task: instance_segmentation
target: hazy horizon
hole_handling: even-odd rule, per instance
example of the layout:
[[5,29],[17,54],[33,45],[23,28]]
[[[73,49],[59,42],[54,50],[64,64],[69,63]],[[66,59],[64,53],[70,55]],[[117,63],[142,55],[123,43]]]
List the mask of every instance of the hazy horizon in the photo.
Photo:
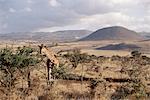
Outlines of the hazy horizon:
[[61,32],[65,31],[63,32],[67,31],[65,32],[70,31],[90,31],[92,33],[97,31],[101,29],[113,27],[122,27],[135,32],[140,34],[149,33],[150,33],[150,31],[136,31],[130,28],[130,30],[128,27],[120,26],[105,26],[107,27],[102,27],[94,30],[86,29],[62,29],[58,30],[60,29],[56,30],[52,30],[46,31],[48,30],[34,31],[24,31],[20,32],[22,31],[18,32],[20,31],[16,32],[12,32],[0,33],[1,34],[5,34],[18,33],[43,33],[41,32],[46,33],[52,33]]

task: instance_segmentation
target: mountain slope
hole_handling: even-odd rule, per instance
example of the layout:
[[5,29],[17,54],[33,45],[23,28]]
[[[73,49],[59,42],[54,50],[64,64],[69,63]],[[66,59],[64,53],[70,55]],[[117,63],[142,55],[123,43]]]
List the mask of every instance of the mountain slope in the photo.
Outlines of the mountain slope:
[[94,32],[86,37],[82,38],[81,40],[85,41],[87,40],[91,41],[95,40],[93,41],[98,40],[135,40],[144,38],[137,33],[133,31],[123,27],[119,26],[112,26],[114,27],[109,27],[100,29]]

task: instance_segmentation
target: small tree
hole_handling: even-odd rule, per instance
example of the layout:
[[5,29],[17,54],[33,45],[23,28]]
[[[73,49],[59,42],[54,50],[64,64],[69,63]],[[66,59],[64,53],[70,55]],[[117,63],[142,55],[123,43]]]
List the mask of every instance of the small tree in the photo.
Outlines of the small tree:
[[25,47],[21,48],[19,47],[17,50],[16,55],[16,59],[15,57],[16,61],[16,67],[20,69],[24,69],[22,70],[26,69],[27,71],[27,78],[28,82],[28,86],[29,88],[31,84],[30,77],[30,69],[31,71],[30,67],[34,66],[38,63],[39,63],[40,60],[37,58],[40,56],[36,55],[39,53],[35,54],[33,54],[37,51],[35,49],[28,47],[23,46]]
[[136,51],[132,51],[131,54],[133,57],[140,57],[141,55],[141,53],[140,52],[135,50]]
[[[75,49],[71,52],[69,52],[65,55],[64,56],[69,59],[70,63],[71,62],[73,66],[73,68],[75,68],[79,65],[78,64],[88,63],[91,59],[86,53],[80,53],[82,52],[78,49]],[[82,64],[82,68],[81,79],[81,91],[82,89],[83,77],[83,73],[84,67]]]
[[0,51],[0,69],[3,74],[2,79],[0,81],[3,86],[8,87],[9,87],[9,91],[11,90],[10,87],[15,87],[15,83],[17,79],[17,73],[19,72],[24,74],[26,74],[22,72],[26,69],[27,69],[27,72],[28,76],[27,74],[28,85],[30,88],[30,72],[29,67],[32,66],[36,65],[39,61],[37,57],[33,52],[35,52],[35,50],[29,47],[25,47],[25,46],[23,47],[18,47],[15,51],[9,48],[5,48],[1,50]]
[[69,58],[69,60],[72,64],[73,68],[75,68],[79,65],[77,64],[88,62],[90,61],[90,57],[85,53],[81,53],[80,49],[74,49],[73,51],[69,52],[63,56],[66,57],[68,60]]
[[16,77],[14,77],[14,75],[16,68],[14,67],[13,58],[12,60],[13,55],[12,51],[6,48],[4,50],[3,48],[0,52],[0,69],[2,73],[1,80],[0,81],[2,86],[6,88],[10,91],[12,87],[16,86],[15,85]]
[[66,69],[64,64],[60,64],[58,68],[57,67],[53,67],[52,72],[52,76],[56,78],[57,79],[62,79],[67,78],[68,73],[67,75],[67,69]]

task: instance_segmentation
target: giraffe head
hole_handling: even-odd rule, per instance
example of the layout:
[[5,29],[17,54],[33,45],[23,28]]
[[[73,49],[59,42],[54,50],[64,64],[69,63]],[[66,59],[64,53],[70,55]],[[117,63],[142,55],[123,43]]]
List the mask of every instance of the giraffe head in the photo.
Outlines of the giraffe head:
[[44,52],[46,52],[44,51],[48,48],[42,44],[40,45],[38,45],[38,46],[40,50],[40,54],[42,54]]
[[45,46],[42,44],[40,45],[38,45],[38,46],[40,50],[40,55],[42,52],[42,48]]
[[44,54],[42,55],[46,56],[46,54],[49,55],[54,55],[56,57],[55,53],[49,48],[48,48],[42,44],[40,45],[38,45],[38,46],[40,50],[40,54]]

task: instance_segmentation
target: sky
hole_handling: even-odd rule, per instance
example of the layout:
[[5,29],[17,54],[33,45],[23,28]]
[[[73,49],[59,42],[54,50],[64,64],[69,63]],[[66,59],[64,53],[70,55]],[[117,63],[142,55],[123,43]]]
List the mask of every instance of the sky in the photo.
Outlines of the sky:
[[0,0],[0,33],[21,32],[31,32],[42,31],[47,32],[62,30],[70,30],[79,29],[96,30],[104,27],[115,26],[123,26],[130,29],[137,31],[145,31],[150,32],[150,0]]

